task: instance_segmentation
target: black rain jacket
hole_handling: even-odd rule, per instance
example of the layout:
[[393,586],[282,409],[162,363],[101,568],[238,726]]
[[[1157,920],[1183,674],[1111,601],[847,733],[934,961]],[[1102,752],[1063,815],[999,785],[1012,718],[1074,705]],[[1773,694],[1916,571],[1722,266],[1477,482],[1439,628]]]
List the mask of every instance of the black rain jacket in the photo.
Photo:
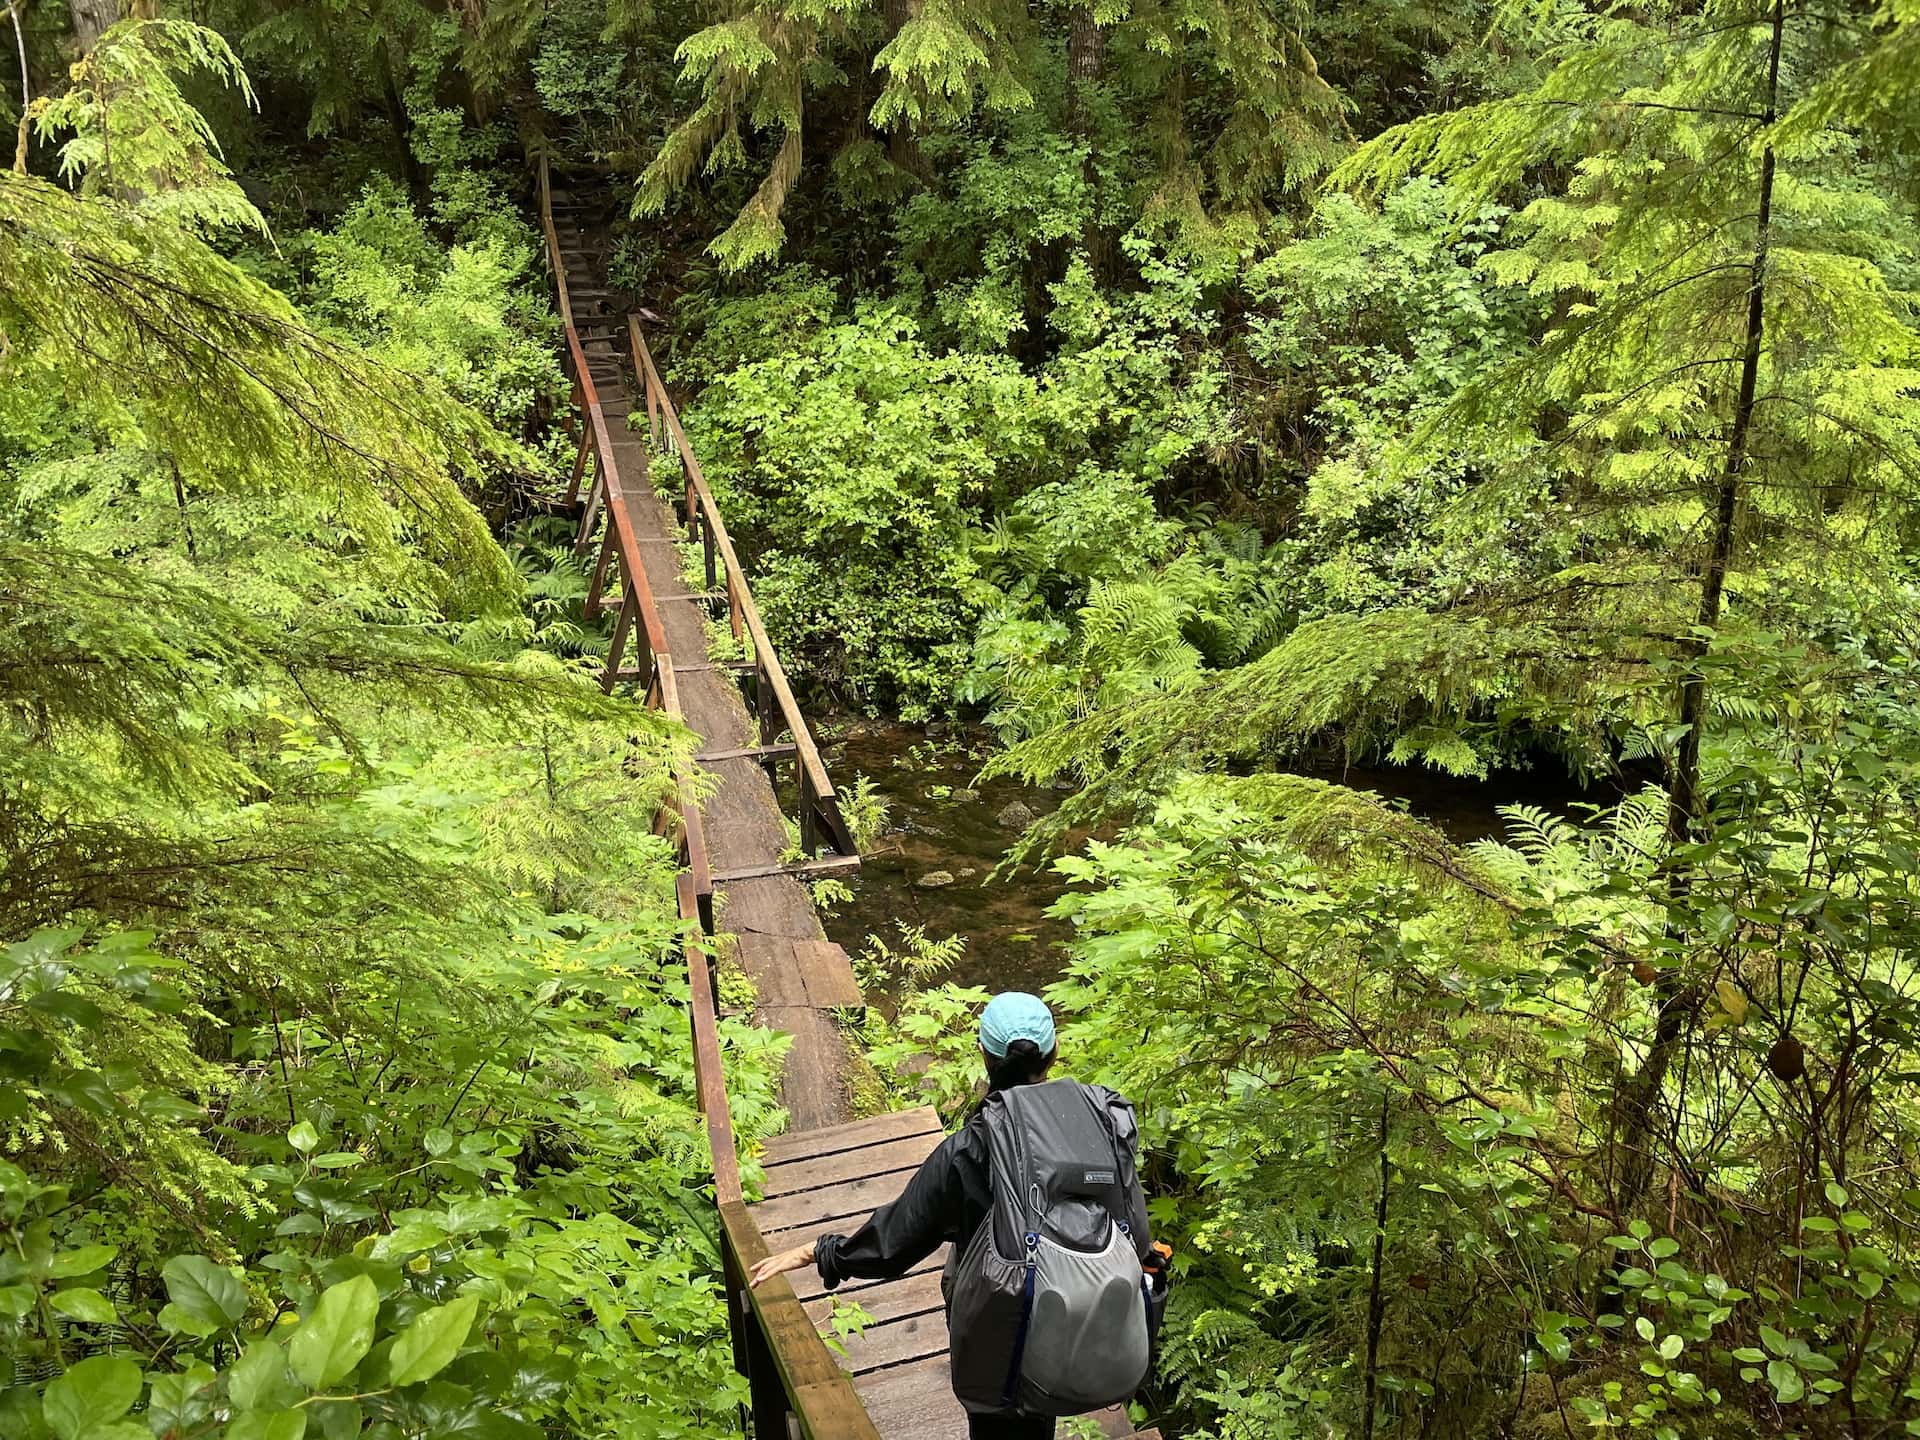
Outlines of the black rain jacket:
[[[984,1105],[925,1160],[897,1199],[879,1209],[852,1235],[827,1234],[817,1238],[814,1259],[823,1284],[831,1290],[847,1279],[890,1279],[905,1274],[944,1243],[953,1243],[957,1257],[990,1212],[992,1202]],[[1131,1105],[1115,1092],[1092,1086],[1105,1099],[1107,1118],[1120,1145],[1128,1191],[1136,1197],[1135,1214],[1127,1218],[1137,1249],[1144,1255],[1151,1239],[1143,1197],[1133,1177],[1138,1133]]]

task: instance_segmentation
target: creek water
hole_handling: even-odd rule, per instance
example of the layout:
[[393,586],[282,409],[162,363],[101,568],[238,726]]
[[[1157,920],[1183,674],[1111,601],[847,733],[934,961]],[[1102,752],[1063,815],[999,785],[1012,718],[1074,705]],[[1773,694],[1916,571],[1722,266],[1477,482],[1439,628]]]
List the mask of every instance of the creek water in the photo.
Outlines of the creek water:
[[[918,727],[875,720],[822,725],[824,756],[837,788],[850,788],[859,774],[868,776],[889,807],[883,834],[866,848],[853,898],[824,919],[829,937],[856,955],[868,946],[870,936],[897,943],[901,926],[920,926],[931,939],[964,936],[967,949],[946,978],[965,985],[1037,990],[1061,974],[1071,927],[1045,913],[1069,886],[1046,862],[996,879],[992,875],[1026,822],[1015,805],[1036,816],[1052,812],[1065,797],[1061,792],[1004,779],[976,782],[994,743],[986,732],[958,727]],[[1498,807],[1525,801],[1564,813],[1586,795],[1555,767],[1497,774],[1485,781],[1464,780],[1406,767],[1351,767],[1311,771],[1402,803],[1460,844],[1505,833]]]

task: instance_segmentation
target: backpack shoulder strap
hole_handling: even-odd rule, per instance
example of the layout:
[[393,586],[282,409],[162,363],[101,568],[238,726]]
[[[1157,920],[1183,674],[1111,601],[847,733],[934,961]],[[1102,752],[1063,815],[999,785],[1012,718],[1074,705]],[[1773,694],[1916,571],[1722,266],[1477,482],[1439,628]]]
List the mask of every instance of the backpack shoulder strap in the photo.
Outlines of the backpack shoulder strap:
[[1118,1093],[1104,1086],[1091,1085],[1085,1087],[1105,1117],[1115,1139],[1131,1154],[1137,1150],[1138,1129],[1133,1107],[1130,1101]]
[[1088,1093],[1102,1113],[1113,1136],[1125,1211],[1114,1218],[1126,1222],[1135,1250],[1144,1259],[1152,1243],[1144,1193],[1137,1174],[1138,1127],[1132,1103],[1118,1093],[1104,1086],[1085,1086]]

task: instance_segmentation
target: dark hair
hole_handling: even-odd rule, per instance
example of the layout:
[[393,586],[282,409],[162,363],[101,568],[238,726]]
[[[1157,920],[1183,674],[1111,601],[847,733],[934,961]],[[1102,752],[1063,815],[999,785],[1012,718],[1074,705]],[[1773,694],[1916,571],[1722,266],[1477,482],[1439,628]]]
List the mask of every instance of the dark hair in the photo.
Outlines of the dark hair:
[[1041,1080],[1057,1055],[1057,1046],[1043,1054],[1032,1040],[1022,1038],[1011,1041],[1006,1057],[988,1060],[988,1085],[990,1093]]

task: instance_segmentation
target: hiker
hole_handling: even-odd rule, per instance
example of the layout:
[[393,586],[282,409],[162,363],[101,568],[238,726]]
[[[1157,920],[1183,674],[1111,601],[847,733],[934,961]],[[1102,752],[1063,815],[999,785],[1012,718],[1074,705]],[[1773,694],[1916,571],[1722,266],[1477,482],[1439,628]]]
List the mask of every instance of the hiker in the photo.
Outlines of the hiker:
[[1165,1247],[1153,1245],[1135,1166],[1136,1127],[1130,1103],[1108,1089],[1046,1079],[1057,1058],[1054,1021],[1044,1002],[1029,993],[1007,992],[994,997],[982,1013],[978,1032],[990,1089],[963,1126],[928,1156],[897,1199],[879,1209],[851,1235],[830,1234],[768,1257],[752,1268],[751,1284],[812,1264],[830,1291],[845,1280],[901,1277],[943,1243],[953,1244],[941,1280],[950,1326],[953,1388],[968,1413],[971,1440],[1052,1440],[1055,1416],[1085,1413],[1130,1399],[1150,1370],[1152,1342],[1165,1301]]

